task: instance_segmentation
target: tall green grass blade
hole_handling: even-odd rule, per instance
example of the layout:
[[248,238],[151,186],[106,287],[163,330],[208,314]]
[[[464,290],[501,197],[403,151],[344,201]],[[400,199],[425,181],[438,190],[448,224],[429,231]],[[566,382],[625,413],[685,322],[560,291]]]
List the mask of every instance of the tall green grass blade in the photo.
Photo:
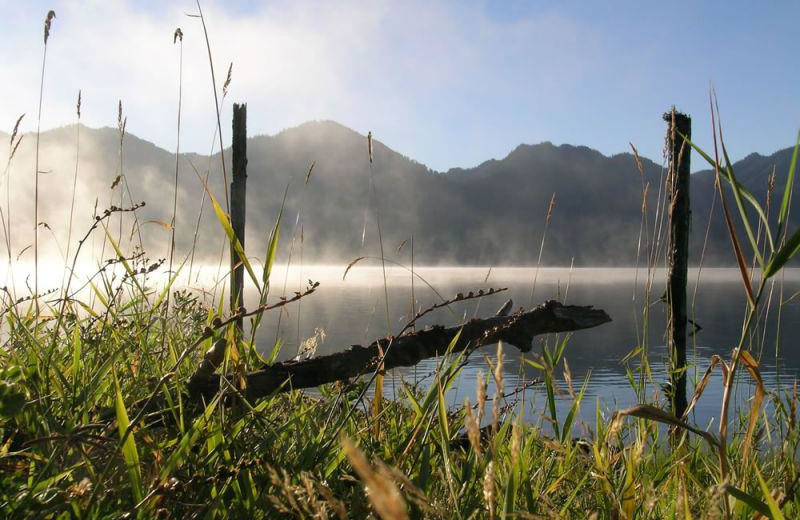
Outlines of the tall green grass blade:
[[509,513],[511,513],[514,509],[517,499],[518,481],[516,468],[510,468],[510,469],[505,488],[502,508],[499,515],[501,519],[509,518]]
[[276,340],[270,353],[270,354],[266,360],[266,364],[272,364],[275,360],[280,352],[282,345],[282,341],[280,338]]
[[276,257],[281,224],[282,220],[282,210],[269,237],[263,272],[262,275],[262,282],[266,290],[269,284],[269,280]]
[[419,403],[411,391],[408,385],[404,383],[402,386],[402,388],[407,398],[409,403],[414,411],[416,416],[418,417],[422,416],[423,413]]
[[729,484],[723,486],[726,493],[727,493],[748,506],[759,513],[771,519],[771,513],[768,505],[755,497]]
[[129,430],[131,427],[117,376],[114,371],[115,405],[116,417],[119,434],[122,444],[121,451],[128,473],[131,486],[136,504],[142,500],[141,473],[140,462],[137,447],[135,441],[133,432]]
[[754,464],[753,466],[762,492],[764,495],[769,511],[769,515],[766,515],[773,520],[784,520],[784,516],[779,505],[777,503],[773,497],[771,491],[764,480],[757,464]]
[[438,408],[439,424],[443,438],[449,442],[450,436],[449,422],[447,416],[447,409],[443,389],[441,383],[441,379],[437,377],[437,388]]
[[[724,141],[720,139],[724,160],[725,158],[725,170],[727,171],[736,204],[753,252],[760,267],[763,269],[765,264],[758,245],[758,241],[751,227],[747,209],[742,202],[743,193],[741,184],[736,180],[733,169]],[[774,251],[775,246],[771,235],[770,228],[764,217],[765,223],[763,228],[770,244],[770,250]],[[761,204],[755,204],[759,209]]]
[[581,480],[573,490],[568,498],[563,505],[560,511],[560,517],[564,517],[567,511],[588,479],[592,472],[590,467],[590,470],[586,472]]
[[82,354],[82,341],[79,333],[81,329],[78,327],[73,328],[72,342],[73,350],[72,354],[73,358],[72,371],[72,377],[73,393],[77,387],[80,374],[80,369],[82,365],[81,352]]
[[216,398],[211,401],[200,416],[194,421],[187,432],[182,436],[176,449],[170,454],[161,470],[160,475],[162,480],[167,479],[178,468],[185,462],[192,453],[192,449],[197,442],[211,420],[214,412],[219,401],[219,393]]
[[567,441],[572,430],[572,425],[579,409],[586,389],[588,386],[590,376],[587,375],[577,396],[573,399],[573,403],[561,429],[561,439],[562,443]]
[[800,229],[798,229],[774,255],[763,271],[763,275],[765,279],[769,278],[778,273],[783,266],[793,258],[800,248]]
[[260,294],[261,286],[250,263],[245,254],[240,242],[236,236],[230,222],[229,217],[221,207],[205,182],[201,180],[208,197],[212,204],[215,214],[227,237],[231,246],[236,253],[242,264],[245,268]]
[[800,131],[799,129],[796,143],[793,151],[783,195],[781,205],[777,227],[777,232],[776,236],[780,239],[781,233],[786,222],[793,187],[798,155],[798,151],[800,148]]
[[749,203],[751,207],[755,210],[759,218],[762,222],[763,227],[767,232],[767,237],[772,251],[775,248],[773,238],[769,231],[770,227],[766,215],[757,198],[743,185],[736,179],[728,169],[716,163],[704,150],[681,134],[688,144],[713,168],[718,169],[723,178],[730,184],[735,193],[738,192],[739,196]]

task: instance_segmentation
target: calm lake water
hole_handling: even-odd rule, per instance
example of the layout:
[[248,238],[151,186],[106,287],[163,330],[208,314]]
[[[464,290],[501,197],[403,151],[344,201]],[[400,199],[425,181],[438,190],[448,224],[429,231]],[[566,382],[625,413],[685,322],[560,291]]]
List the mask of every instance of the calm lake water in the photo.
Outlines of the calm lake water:
[[[645,269],[590,269],[519,268],[418,267],[413,289],[415,311],[441,301],[437,293],[446,298],[481,289],[508,287],[503,293],[442,308],[426,316],[418,325],[458,325],[468,318],[491,316],[510,297],[516,309],[554,298],[569,304],[590,305],[606,310],[613,322],[571,334],[565,353],[576,393],[586,380],[587,386],[578,417],[593,428],[597,408],[607,417],[615,410],[635,405],[639,400],[627,377],[628,368],[638,376],[639,358],[624,361],[639,345],[646,348],[653,375],[644,392],[649,401],[660,394],[660,384],[666,381],[665,306],[659,299],[665,288],[665,274],[662,269],[649,274]],[[274,266],[270,301],[275,301],[285,291],[289,296],[305,287],[309,279],[321,282],[319,289],[307,298],[266,315],[256,337],[259,350],[270,352],[278,336],[283,342],[280,360],[295,356],[300,343],[320,330],[326,335],[316,352],[317,356],[339,351],[353,344],[365,345],[388,334],[382,268],[365,263],[356,264],[343,280],[345,266]],[[689,339],[689,388],[704,373],[714,353],[729,359],[732,348],[738,343],[746,303],[737,269],[702,269],[695,295],[698,271],[689,270],[690,317],[703,328]],[[800,373],[800,295],[800,269],[789,269],[776,279],[774,287],[768,287],[753,347],[766,387],[772,392],[789,391]],[[386,277],[389,299],[389,329],[397,334],[413,314],[411,274],[405,269],[387,266]],[[460,405],[468,396],[474,403],[477,373],[490,374],[487,359],[494,362],[496,346],[489,346],[473,354],[447,398],[452,406]],[[429,381],[440,360],[429,359],[412,368],[396,369],[385,382],[386,397],[404,399],[401,382]],[[506,392],[542,376],[541,372],[523,361],[520,351],[506,344],[504,371]],[[703,428],[717,422],[722,394],[721,374],[717,370],[694,412],[693,421]],[[525,391],[525,404],[516,406],[529,422],[541,421],[547,407],[544,389],[538,386]],[[747,407],[754,390],[747,374],[741,371],[735,398],[739,407]],[[572,404],[563,375],[563,363],[556,371],[561,395],[557,398],[561,421]],[[204,267],[189,288],[210,290],[218,273],[217,267]],[[49,277],[40,286],[58,288],[60,281],[61,265],[40,270]],[[553,337],[537,337],[528,359],[541,352],[540,339],[553,344]],[[257,295],[246,293],[246,305],[252,309]],[[25,280],[25,266],[18,265],[17,280]],[[646,328],[642,312],[648,300],[649,318]],[[584,433],[579,425],[574,433]],[[177,286],[188,284],[180,279]]]
[[[638,345],[646,348],[653,375],[645,394],[650,398],[660,393],[659,385],[665,381],[665,305],[658,300],[664,292],[665,275],[663,269],[650,274],[644,269],[580,269],[530,268],[470,268],[439,267],[418,269],[414,285],[415,309],[425,308],[441,300],[422,278],[446,299],[471,290],[506,287],[509,291],[477,300],[456,304],[429,314],[421,324],[456,325],[471,317],[492,315],[508,298],[514,299],[514,309],[553,298],[576,305],[591,305],[606,310],[614,321],[599,327],[572,333],[565,354],[576,393],[584,381],[588,381],[580,412],[580,420],[593,427],[597,408],[608,417],[615,410],[637,404],[637,396],[626,375],[626,366],[638,375],[639,360],[623,361]],[[283,339],[282,360],[296,355],[298,343],[322,329],[326,338],[316,351],[317,356],[338,351],[352,344],[365,345],[387,333],[383,279],[380,267],[355,265],[343,281],[344,266],[309,266],[302,268],[277,267],[273,274],[272,296],[280,296],[285,281],[290,295],[309,279],[322,282],[318,292],[287,308],[285,313],[267,317],[257,337],[260,349],[270,351],[277,335]],[[694,378],[701,378],[714,353],[727,357],[738,342],[746,303],[737,269],[702,269],[696,293],[697,269],[689,272],[690,317],[703,328],[689,339],[690,393]],[[800,297],[791,298],[800,288],[800,270],[787,270],[775,283],[769,305],[763,307],[764,314],[753,349],[768,391],[789,390],[800,372],[800,329]],[[412,292],[410,272],[400,268],[387,266],[390,326],[396,334],[410,318]],[[486,358],[494,362],[496,346],[488,346],[473,354],[448,398],[453,406],[462,403],[467,396],[475,401],[476,375],[490,371]],[[542,375],[540,371],[523,362],[521,352],[508,344],[505,348],[504,376],[506,392]],[[721,375],[716,372],[694,412],[694,422],[704,427],[717,421],[722,395]],[[412,368],[396,369],[385,385],[386,396],[403,398],[399,382],[421,380],[436,370],[438,360],[430,359]],[[529,421],[537,422],[546,411],[545,391],[540,386],[525,391],[525,404],[516,406]],[[558,398],[559,416],[563,419],[572,403],[563,374],[563,363],[556,372],[562,393]],[[737,405],[746,407],[754,389],[743,371],[736,393]],[[650,279],[649,317],[646,338],[643,311]],[[537,340],[527,358],[542,351]],[[553,345],[553,338],[539,337]]]

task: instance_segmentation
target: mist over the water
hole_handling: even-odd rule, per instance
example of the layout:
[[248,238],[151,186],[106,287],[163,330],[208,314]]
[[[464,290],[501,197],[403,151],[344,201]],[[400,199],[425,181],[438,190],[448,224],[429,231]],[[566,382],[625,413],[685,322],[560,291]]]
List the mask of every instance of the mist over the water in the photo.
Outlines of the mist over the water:
[[[270,302],[304,289],[310,280],[321,282],[316,292],[296,303],[266,314],[255,339],[258,350],[267,356],[278,339],[282,344],[278,359],[285,360],[296,356],[301,342],[317,337],[315,357],[343,350],[353,344],[364,345],[401,329],[418,311],[460,293],[506,287],[508,291],[469,302],[455,303],[426,316],[418,326],[440,325],[453,326],[472,318],[492,315],[508,298],[513,299],[515,309],[555,298],[568,304],[591,305],[606,310],[614,321],[600,327],[571,334],[566,351],[567,365],[559,365],[556,380],[562,393],[556,397],[559,410],[566,414],[572,403],[567,382],[560,372],[568,367],[574,386],[588,384],[579,415],[581,423],[592,425],[597,405],[607,417],[615,410],[634,405],[639,400],[626,375],[626,370],[641,378],[639,357],[627,357],[640,346],[648,355],[651,373],[647,386],[647,396],[664,400],[660,384],[665,382],[668,354],[665,346],[666,308],[659,298],[664,290],[665,270],[617,268],[559,268],[415,266],[413,288],[411,271],[391,265],[386,268],[391,330],[387,332],[383,286],[383,272],[378,262],[365,260],[348,269],[343,264],[274,264],[270,282]],[[712,354],[727,355],[737,343],[745,302],[737,269],[708,268],[689,270],[689,317],[703,328],[689,337],[689,380],[700,377],[710,363]],[[800,298],[791,297],[800,289],[800,269],[788,269],[773,287],[758,340],[762,347],[755,352],[768,391],[788,389],[800,374],[800,360],[792,346],[800,340],[793,325],[800,320]],[[188,265],[183,267],[172,288],[190,290],[209,306],[217,306],[227,291],[226,264],[196,264],[189,279]],[[523,361],[541,355],[542,344],[553,345],[554,337],[536,338],[531,353],[523,355],[512,345],[506,345],[505,379],[508,390],[542,376]],[[495,350],[493,344],[474,354],[447,398],[453,406],[474,395],[477,373],[489,374]],[[424,384],[441,360],[430,359],[414,367],[393,370],[385,387],[386,397],[395,397],[403,382]],[[718,417],[722,385],[716,373],[693,414],[696,424],[710,424]],[[96,264],[80,263],[73,284],[77,296],[91,300],[91,290],[86,283],[97,270]],[[41,267],[40,286],[46,289],[59,288],[63,267],[52,261]],[[546,409],[541,388],[534,387],[526,391],[526,421],[541,420],[533,411]],[[19,294],[24,294],[32,274],[32,264],[20,263],[13,270]],[[752,396],[753,388],[745,379],[737,388],[736,401],[743,402]],[[164,267],[148,276],[148,283],[156,289],[168,279]],[[125,275],[121,266],[115,266],[103,275],[118,282]],[[246,291],[245,306],[254,309],[258,297],[251,288]],[[6,281],[11,277],[9,271],[0,271]],[[57,293],[43,299],[55,301]],[[579,424],[576,434],[586,434]]]
[[[435,172],[375,141],[373,172],[376,192],[370,197],[366,137],[334,122],[311,122],[273,136],[252,137],[248,142],[247,223],[246,248],[252,258],[262,258],[288,186],[278,258],[287,262],[291,254],[307,263],[346,263],[357,257],[378,255],[375,209],[380,213],[386,257],[409,265],[411,260],[410,238],[413,234],[415,262],[421,265],[537,265],[549,203],[555,197],[554,211],[548,224],[541,265],[570,266],[631,266],[644,264],[641,253],[655,224],[663,171],[658,164],[644,159],[642,173],[629,153],[608,157],[588,148],[554,144],[520,145],[502,160],[490,160],[472,168]],[[121,144],[118,129],[80,127],[80,150],[76,149],[78,127],[73,125],[42,133],[40,151],[40,258],[60,259],[65,254],[76,159],[78,171],[71,252],[96,215],[113,205],[124,207],[143,201],[147,204],[135,214],[114,215],[106,224],[127,255],[141,243],[148,257],[154,260],[168,256],[175,161],[174,155],[128,133]],[[193,248],[195,260],[216,264],[223,254],[224,235],[200,181],[205,179],[221,206],[225,207],[220,155],[183,154],[179,161],[180,173],[176,227],[176,255],[184,258]],[[15,261],[32,261],[34,136],[26,134],[0,187],[10,198],[11,259]],[[761,200],[765,198],[768,175],[777,167],[776,192],[782,189],[791,153],[786,149],[770,157],[751,155],[736,165],[738,178]],[[699,264],[714,192],[713,175],[707,171],[692,175],[693,226],[690,263]],[[732,266],[733,258],[719,207],[713,213],[703,265]],[[101,228],[84,248],[89,259],[104,254]],[[643,187],[648,183],[645,232],[641,236]],[[315,164],[306,185],[307,172]]]

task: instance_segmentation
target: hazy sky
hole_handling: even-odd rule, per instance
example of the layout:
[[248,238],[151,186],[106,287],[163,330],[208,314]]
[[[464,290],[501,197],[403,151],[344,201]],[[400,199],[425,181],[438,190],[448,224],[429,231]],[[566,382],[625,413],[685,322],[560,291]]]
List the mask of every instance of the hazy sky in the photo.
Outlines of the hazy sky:
[[[365,134],[369,130],[389,146],[436,169],[475,165],[489,158],[503,157],[519,143],[553,142],[587,145],[608,154],[626,151],[631,140],[645,156],[660,160],[665,127],[659,115],[672,104],[694,116],[694,133],[699,143],[709,145],[708,89],[712,81],[718,93],[728,146],[737,158],[752,152],[769,153],[792,144],[800,123],[800,73],[797,30],[800,13],[799,2],[485,1],[358,1],[340,0],[210,1],[203,1],[219,87],[224,81],[229,62],[234,62],[232,83],[223,111],[223,136],[230,138],[230,101],[248,101],[249,134],[273,133],[312,119],[333,119]],[[210,152],[215,117],[208,63],[200,20],[186,15],[198,12],[194,1],[34,1],[0,0],[0,100],[0,129],[9,131],[17,117],[25,111],[24,130],[34,130],[42,52],[42,24],[48,8],[56,11],[47,57],[42,128],[74,122],[77,91],[83,89],[83,122],[91,126],[116,125],[117,99],[123,102],[130,132],[174,151],[178,85],[178,45],[173,45],[173,30],[180,25],[184,34],[183,128],[181,150]]]

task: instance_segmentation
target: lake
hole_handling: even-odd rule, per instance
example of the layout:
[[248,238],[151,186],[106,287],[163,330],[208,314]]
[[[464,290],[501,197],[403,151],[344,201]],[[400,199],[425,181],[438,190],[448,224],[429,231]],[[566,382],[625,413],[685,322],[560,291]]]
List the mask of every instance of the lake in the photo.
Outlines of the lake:
[[[638,356],[625,363],[625,358],[640,345],[646,349],[652,372],[645,394],[652,398],[666,379],[664,368],[667,355],[664,338],[667,308],[659,299],[664,292],[665,276],[663,269],[648,273],[646,269],[534,268],[422,267],[415,270],[414,294],[416,311],[441,301],[436,292],[445,298],[482,289],[507,287],[509,291],[434,311],[421,320],[420,325],[456,325],[469,318],[491,316],[510,297],[516,309],[553,298],[575,305],[591,305],[606,310],[614,321],[596,328],[572,333],[565,354],[576,393],[585,380],[587,385],[578,417],[593,428],[598,405],[607,418],[615,410],[637,404],[637,396],[626,375],[626,366],[638,376]],[[352,344],[365,345],[387,333],[387,325],[383,278],[380,266],[356,264],[343,281],[344,266],[275,267],[272,278],[272,297],[280,296],[285,282],[289,295],[305,286],[309,279],[322,282],[316,293],[266,318],[256,338],[260,349],[270,351],[277,335],[284,341],[280,359],[295,356],[299,342],[314,335],[316,329],[324,330],[325,338],[316,351],[317,356],[338,351]],[[689,271],[689,317],[702,328],[689,338],[689,392],[707,368],[714,353],[729,358],[732,349],[738,342],[746,303],[738,270],[703,268]],[[789,269],[766,289],[760,327],[756,328],[753,356],[760,360],[760,371],[769,391],[789,391],[800,371],[800,355],[797,350],[800,297],[792,297],[800,288],[800,269]],[[397,333],[412,315],[411,306],[412,287],[410,271],[387,266],[386,274],[391,332]],[[487,358],[493,362],[497,346],[488,346],[473,354],[447,398],[454,407],[468,397],[475,402],[476,376],[490,373]],[[722,392],[721,375],[717,369],[693,414],[694,422],[704,428],[715,421],[719,414]],[[522,361],[521,352],[506,344],[504,371],[506,392],[542,375],[540,371]],[[436,370],[438,360],[432,358],[412,368],[396,369],[385,382],[385,396],[403,398],[400,382],[421,380]],[[546,398],[542,386],[525,391],[525,406],[517,406],[528,421],[537,422],[546,411]],[[754,388],[743,370],[735,396],[738,406],[747,406]],[[559,416],[563,419],[571,404],[561,365],[556,372],[562,395],[558,396]],[[646,338],[643,314],[649,284],[649,315]],[[542,351],[538,341],[546,338],[552,346],[553,338],[540,337],[527,359]]]
[[[417,267],[413,290],[415,312],[441,301],[437,294],[449,299],[457,293],[507,287],[506,292],[436,310],[420,320],[419,327],[434,324],[454,326],[470,318],[492,316],[508,298],[514,299],[514,310],[554,298],[569,304],[592,305],[605,310],[614,321],[595,328],[573,332],[564,351],[576,393],[586,380],[586,389],[578,418],[593,428],[597,406],[605,416],[639,402],[626,374],[629,368],[638,378],[638,356],[625,363],[626,357],[640,345],[646,349],[652,373],[644,394],[651,399],[665,380],[665,305],[659,300],[665,289],[665,270],[618,268],[555,268]],[[270,301],[305,288],[309,279],[322,283],[315,293],[278,311],[266,314],[255,340],[260,351],[270,352],[278,336],[284,341],[279,359],[293,358],[300,343],[320,329],[326,337],[318,346],[316,356],[336,352],[354,344],[366,345],[390,331],[397,334],[413,315],[411,273],[406,269],[387,265],[386,280],[389,299],[389,324],[387,328],[382,268],[366,261],[354,265],[343,280],[344,265],[275,266],[272,272]],[[703,328],[689,338],[689,392],[707,368],[714,353],[729,359],[732,348],[738,343],[746,303],[738,269],[702,268],[689,270],[689,317]],[[796,346],[800,337],[800,269],[786,269],[765,292],[762,317],[755,331],[754,352],[767,389],[774,392],[790,390],[800,372],[800,352]],[[488,346],[473,354],[447,398],[452,406],[461,405],[467,396],[474,402],[477,373],[490,374],[487,360],[494,361],[497,346]],[[440,360],[430,359],[412,367],[394,370],[385,381],[385,397],[405,399],[400,382],[429,381]],[[520,351],[506,344],[504,370],[505,392],[541,376],[541,372],[523,361]],[[717,369],[693,414],[694,422],[704,428],[718,418],[722,392],[721,375]],[[524,392],[525,406],[516,406],[529,422],[537,422],[546,411],[545,392],[539,385]],[[218,273],[217,266],[203,266],[188,287],[211,291]],[[555,371],[561,393],[556,402],[562,421],[572,403],[561,366]],[[754,389],[747,374],[741,370],[735,398],[738,405],[746,407]],[[63,267],[55,264],[41,269],[41,287],[58,288]],[[541,352],[540,339],[553,344],[553,337],[537,337],[527,360]],[[16,280],[25,280],[33,266],[16,264]],[[257,295],[246,291],[247,308],[254,308]],[[643,317],[644,302],[649,301],[648,327]],[[78,280],[95,271],[88,265]],[[176,286],[187,286],[186,278],[181,275]],[[213,304],[209,291],[207,303]],[[575,434],[585,433],[578,427]]]

